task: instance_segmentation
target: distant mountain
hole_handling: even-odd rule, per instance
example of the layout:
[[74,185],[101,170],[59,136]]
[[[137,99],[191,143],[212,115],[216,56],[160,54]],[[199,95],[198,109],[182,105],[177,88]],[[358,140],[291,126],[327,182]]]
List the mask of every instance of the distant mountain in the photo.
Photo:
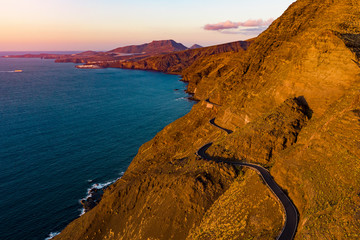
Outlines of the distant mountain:
[[186,50],[187,49],[189,49],[183,45],[183,44],[175,42],[174,40],[162,40],[158,41],[153,41],[150,43],[143,44],[139,45],[134,45],[117,48],[110,51],[108,52],[111,53],[124,53],[128,54],[133,53],[154,54],[163,53],[167,53]]
[[[252,39],[245,41],[239,41],[212,46],[194,49],[190,49],[183,51],[179,51],[161,55],[156,55],[136,60],[132,59],[128,61],[114,62],[106,62],[103,67],[114,67],[132,69],[152,70],[175,74],[184,74],[184,78],[188,79],[188,74],[182,71],[186,69],[196,61],[200,59],[208,56],[220,54],[225,53],[234,53],[243,52],[247,50],[250,45],[253,41]],[[197,76],[192,76],[193,79],[197,79],[200,75],[194,74]],[[203,66],[198,66],[200,70]]]
[[73,55],[80,56],[91,56],[101,54],[101,52],[91,51],[86,51],[84,52],[83,52],[75,54]]
[[196,44],[194,44],[194,45],[189,48],[192,49],[202,48],[203,46]]

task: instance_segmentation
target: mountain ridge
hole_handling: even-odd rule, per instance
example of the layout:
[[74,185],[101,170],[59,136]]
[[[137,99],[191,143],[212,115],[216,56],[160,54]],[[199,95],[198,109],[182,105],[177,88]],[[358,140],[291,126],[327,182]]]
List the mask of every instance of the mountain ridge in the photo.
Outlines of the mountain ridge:
[[[277,200],[273,198],[261,181],[251,170],[240,169],[221,163],[203,161],[194,154],[210,140],[215,143],[206,151],[214,158],[236,161],[247,161],[267,167],[275,180],[294,203],[299,214],[299,223],[295,239],[358,239],[360,228],[360,183],[359,178],[360,164],[360,70],[358,62],[360,25],[360,2],[353,0],[327,0],[321,1],[299,0],[294,3],[265,31],[242,50],[215,53],[196,58],[189,58],[188,51],[183,51],[184,59],[193,59],[192,64],[172,61],[177,55],[172,54],[128,63],[130,68],[145,67],[151,62],[149,69],[181,73],[189,84],[189,89],[199,101],[188,114],[167,126],[150,141],[142,145],[124,176],[107,190],[98,206],[70,224],[56,239],[216,239],[224,236],[228,239],[268,239],[278,237],[283,221],[283,212]],[[209,120],[215,118],[217,124],[234,132],[230,136],[209,124]],[[299,112],[291,99],[296,99],[296,104],[307,111]]]
[[99,64],[103,67],[109,67],[131,69],[150,70],[159,71],[172,74],[182,74],[183,70],[184,70],[191,65],[196,61],[205,57],[225,53],[229,53],[242,52],[246,51],[251,44],[253,39],[243,41],[239,41],[222,44],[213,46],[187,50],[165,54],[152,56],[138,60],[137,59],[133,60],[124,61],[107,63]]
[[[87,51],[74,54],[47,54],[45,53],[39,54],[10,55],[2,57],[11,58],[34,58],[55,59],[55,62],[61,63],[65,62],[82,63],[88,66],[79,66],[79,68],[84,68],[88,69],[95,68],[113,67],[118,68],[125,68],[160,71],[172,74],[181,74],[182,70],[193,63],[197,59],[205,56],[217,54],[225,52],[236,52],[246,50],[253,40],[253,39],[245,41],[239,41],[222,44],[206,47],[202,47],[196,44],[189,48],[185,47],[183,44],[175,42],[174,40],[167,40],[153,41],[149,43],[138,45],[133,45],[121,47],[105,52]],[[176,67],[178,69],[172,69]]]
[[183,44],[175,42],[174,40],[155,40],[151,42],[139,45],[133,45],[122,47],[121,47],[108,51],[110,53],[139,53],[156,54],[173,52],[178,51],[187,50],[188,48],[183,45]]

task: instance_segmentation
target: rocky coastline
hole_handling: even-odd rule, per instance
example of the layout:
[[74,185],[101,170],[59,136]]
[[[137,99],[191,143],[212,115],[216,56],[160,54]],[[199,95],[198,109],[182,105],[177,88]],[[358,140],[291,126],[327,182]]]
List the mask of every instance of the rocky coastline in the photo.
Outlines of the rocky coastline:
[[88,192],[88,196],[85,198],[80,200],[81,205],[82,205],[84,210],[83,213],[85,213],[89,211],[99,204],[99,202],[100,202],[105,190],[106,190],[106,187],[99,189],[95,187],[93,188],[91,188]]
[[[188,114],[167,126],[148,142],[143,144],[122,178],[102,191],[93,191],[93,197],[83,204],[95,207],[71,222],[54,240],[114,239],[277,239],[284,226],[284,209],[266,186],[263,181],[253,170],[233,165],[226,162],[248,163],[263,166],[296,207],[298,227],[294,239],[359,239],[360,190],[360,138],[359,112],[360,106],[360,70],[359,66],[360,38],[360,2],[351,0],[297,0],[270,27],[255,39],[211,47],[180,51],[138,58],[105,61],[103,67],[150,70],[182,75],[184,80],[189,82],[187,89],[199,101]],[[205,153],[214,161],[205,160],[195,154],[211,141]],[[232,134],[227,134],[223,129],[227,129]]]

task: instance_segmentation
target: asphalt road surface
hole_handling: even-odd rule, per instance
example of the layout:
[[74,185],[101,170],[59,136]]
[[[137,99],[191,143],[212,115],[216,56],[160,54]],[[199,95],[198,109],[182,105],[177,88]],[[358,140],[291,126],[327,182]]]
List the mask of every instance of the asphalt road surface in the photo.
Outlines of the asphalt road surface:
[[[220,161],[218,159],[217,162],[221,162],[237,166],[249,167],[255,170],[260,174],[264,181],[271,190],[276,196],[283,206],[286,215],[286,219],[285,224],[281,233],[277,239],[280,240],[290,240],[294,238],[296,232],[298,220],[298,214],[296,209],[294,205],[291,201],[274,180],[273,178],[267,170],[261,166],[254,164],[242,162]],[[214,143],[210,142],[199,149],[195,154],[203,159],[208,160],[214,160],[210,156],[206,154],[206,150]],[[210,124],[216,127],[225,131],[230,135],[232,131],[221,127],[215,123],[215,118],[210,120]]]

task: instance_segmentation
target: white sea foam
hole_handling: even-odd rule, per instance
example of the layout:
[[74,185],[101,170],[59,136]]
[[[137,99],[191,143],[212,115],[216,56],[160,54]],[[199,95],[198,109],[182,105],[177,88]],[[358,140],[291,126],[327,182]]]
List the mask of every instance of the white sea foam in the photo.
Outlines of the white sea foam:
[[78,210],[80,211],[80,215],[78,216],[83,216],[81,215],[85,214],[85,209],[83,208]]
[[181,98],[176,98],[175,101],[179,101],[186,100],[188,98],[186,97],[179,97]]
[[93,184],[90,188],[87,189],[87,195],[86,197],[81,199],[81,200],[85,200],[90,197],[91,197],[91,191],[94,189],[103,189],[108,186],[115,182],[117,180],[121,178],[117,178],[116,180],[105,182],[107,183],[97,183]]
[[[100,190],[105,188],[114,183],[121,178],[124,174],[124,172],[121,172],[119,177],[117,179],[103,183],[97,183],[93,184],[90,188],[87,189],[87,196],[79,200],[79,202],[80,202],[89,198],[92,197],[92,191],[93,189],[97,189]],[[83,208],[79,210],[81,211],[80,215],[81,217],[84,213],[85,215],[85,209]],[[93,182],[89,180],[88,180],[89,183]]]
[[45,240],[49,240],[53,238],[59,234],[61,233],[59,232],[51,232],[47,238],[45,238]]

